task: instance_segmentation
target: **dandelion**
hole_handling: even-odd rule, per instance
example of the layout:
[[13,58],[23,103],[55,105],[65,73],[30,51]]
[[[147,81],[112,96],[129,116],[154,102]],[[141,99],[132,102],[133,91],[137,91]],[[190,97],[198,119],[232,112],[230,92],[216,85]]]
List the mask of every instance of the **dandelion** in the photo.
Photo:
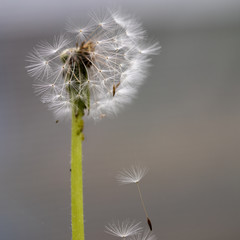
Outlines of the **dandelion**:
[[57,118],[56,124],[62,116],[72,116],[72,145],[71,168],[71,190],[72,212],[72,240],[84,239],[83,195],[82,188],[82,142],[84,138],[83,131],[83,116],[87,116],[96,120],[116,115],[123,106],[131,101],[136,94],[139,87],[146,76],[147,70],[150,64],[150,55],[158,54],[159,47],[158,43],[149,44],[145,42],[147,36],[141,25],[135,19],[130,16],[124,15],[119,11],[110,11],[101,18],[95,14],[91,14],[91,19],[86,26],[79,26],[69,21],[66,29],[68,33],[54,38],[53,43],[41,42],[36,46],[28,57],[29,64],[27,68],[28,73],[35,79],[34,87],[36,92],[41,98],[42,102],[48,104],[49,108],[55,112]]
[[148,170],[148,169],[143,167],[137,166],[132,166],[131,168],[127,169],[123,169],[116,177],[117,181],[121,184],[126,184],[135,183],[137,186],[138,191],[142,206],[147,219],[147,222],[150,229],[152,232],[152,224],[150,219],[146,208],[143,199],[139,183],[140,183],[141,179],[145,176]]
[[146,33],[138,22],[130,16],[124,16],[118,11],[113,11],[100,18],[93,14],[91,21],[85,26],[80,27],[71,22],[68,23],[67,30],[70,35],[63,35],[54,38],[53,43],[41,42],[35,47],[33,51],[28,57],[29,64],[27,68],[29,74],[36,79],[34,86],[37,94],[41,96],[42,102],[47,103],[50,109],[53,109],[57,117],[70,116],[73,108],[76,116],[80,111],[83,115],[86,111],[89,117],[96,119],[100,119],[106,116],[112,116],[117,114],[122,107],[133,99],[144,79],[149,65],[149,55],[157,54],[160,47],[158,43],[148,44],[144,41],[146,38]]
[[141,223],[135,223],[135,221],[132,221],[126,220],[122,222],[118,222],[120,221],[110,223],[104,228],[106,228],[106,232],[114,236],[123,238],[124,239],[128,237],[133,235],[138,234],[142,231],[142,228],[140,226]]

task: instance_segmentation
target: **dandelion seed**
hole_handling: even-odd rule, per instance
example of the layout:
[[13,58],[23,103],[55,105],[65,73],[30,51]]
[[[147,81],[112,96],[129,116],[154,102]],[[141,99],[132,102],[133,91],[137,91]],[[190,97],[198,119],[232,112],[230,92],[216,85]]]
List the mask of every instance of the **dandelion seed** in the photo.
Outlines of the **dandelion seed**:
[[143,167],[137,166],[132,166],[131,168],[122,170],[116,177],[117,181],[121,184],[124,184],[135,183],[137,186],[138,191],[142,206],[147,219],[147,222],[150,229],[152,232],[152,224],[145,206],[142,195],[139,183],[140,183],[141,179],[145,176],[148,170],[148,169]]
[[135,221],[132,221],[126,220],[122,222],[120,222],[118,221],[110,223],[106,226],[105,225],[106,231],[106,232],[114,236],[123,238],[124,239],[128,237],[133,235],[138,234],[142,231],[142,227],[140,227],[140,221],[139,223],[135,223]]
[[[59,119],[63,116],[70,115],[71,107],[75,108],[76,113],[82,108],[89,113],[89,117],[96,119],[100,119],[106,116],[116,115],[123,106],[131,101],[135,96],[146,75],[147,70],[149,66],[149,56],[158,54],[160,47],[158,43],[149,44],[145,43],[146,33],[140,24],[131,16],[124,15],[119,11],[110,11],[102,16],[91,14],[91,21],[85,26],[78,26],[70,21],[67,26],[67,30],[71,35],[62,35],[55,37],[52,44],[45,42],[40,42],[28,57],[29,65],[27,68],[29,74],[37,80],[34,86],[37,94],[41,96],[42,102],[49,104],[50,109],[53,109]],[[62,99],[56,96],[64,96]]]

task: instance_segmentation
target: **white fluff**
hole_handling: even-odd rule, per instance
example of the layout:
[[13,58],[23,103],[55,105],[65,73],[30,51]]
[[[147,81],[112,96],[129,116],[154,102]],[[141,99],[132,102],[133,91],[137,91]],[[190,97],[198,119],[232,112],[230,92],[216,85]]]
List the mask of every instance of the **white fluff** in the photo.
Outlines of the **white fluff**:
[[[85,26],[78,26],[70,22],[67,27],[67,31],[73,35],[67,37],[63,35],[54,38],[53,45],[42,41],[27,58],[30,63],[27,67],[29,74],[37,80],[34,85],[36,93],[40,95],[42,102],[49,104],[50,109],[53,109],[58,118],[67,115],[71,116],[70,112],[74,101],[68,93],[66,89],[69,83],[74,88],[74,82],[65,78],[63,72],[67,66],[60,59],[61,53],[75,46],[77,41],[79,45],[84,41],[90,41],[95,44],[95,48],[93,52],[89,52],[89,60],[92,65],[87,68],[88,79],[87,83],[90,90],[90,103],[89,116],[95,119],[99,119],[106,116],[116,115],[122,106],[130,102],[136,94],[139,86],[142,84],[149,66],[149,55],[158,54],[160,47],[158,43],[148,44],[143,40],[146,38],[146,33],[138,22],[130,16],[124,15],[119,11],[110,11],[101,17],[92,14],[90,22]],[[85,87],[86,82],[81,85],[76,87],[79,92]],[[77,96],[82,99],[87,99],[83,93]],[[117,85],[115,95],[113,93],[113,87]]]
[[130,237],[129,240],[157,240],[157,237],[153,234],[151,234],[153,233],[149,231],[151,230],[144,230],[146,231],[137,234]]
[[117,181],[121,184],[137,183],[147,174],[148,170],[147,168],[138,166],[133,166],[128,169],[124,169],[120,172],[118,174],[116,177]]
[[125,221],[120,222],[118,221],[110,223],[106,226],[105,225],[106,231],[106,233],[108,233],[114,236],[124,238],[137,234],[138,234],[142,231],[142,227],[140,227],[140,221],[139,223],[135,223],[135,221],[123,220]]

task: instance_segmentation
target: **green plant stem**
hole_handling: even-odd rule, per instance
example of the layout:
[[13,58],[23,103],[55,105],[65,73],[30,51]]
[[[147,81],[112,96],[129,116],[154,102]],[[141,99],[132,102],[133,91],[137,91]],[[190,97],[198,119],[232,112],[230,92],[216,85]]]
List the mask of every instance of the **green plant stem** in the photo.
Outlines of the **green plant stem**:
[[84,240],[84,220],[83,197],[83,190],[82,167],[82,142],[84,138],[83,132],[83,128],[84,124],[82,117],[83,117],[83,113],[79,111],[77,115],[73,109],[72,118],[72,135],[71,158],[71,200],[72,222],[72,240]]

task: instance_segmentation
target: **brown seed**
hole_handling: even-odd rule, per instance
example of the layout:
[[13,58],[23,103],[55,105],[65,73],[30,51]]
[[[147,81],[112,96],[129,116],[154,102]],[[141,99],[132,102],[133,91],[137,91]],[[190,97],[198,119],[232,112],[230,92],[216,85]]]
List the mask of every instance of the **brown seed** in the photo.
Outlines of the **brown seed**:
[[116,88],[115,84],[114,86],[113,84],[113,96],[115,96]]
[[56,120],[56,123],[60,122],[58,121],[60,120]]
[[151,222],[149,218],[147,218],[147,222],[151,231],[152,231],[152,226]]

